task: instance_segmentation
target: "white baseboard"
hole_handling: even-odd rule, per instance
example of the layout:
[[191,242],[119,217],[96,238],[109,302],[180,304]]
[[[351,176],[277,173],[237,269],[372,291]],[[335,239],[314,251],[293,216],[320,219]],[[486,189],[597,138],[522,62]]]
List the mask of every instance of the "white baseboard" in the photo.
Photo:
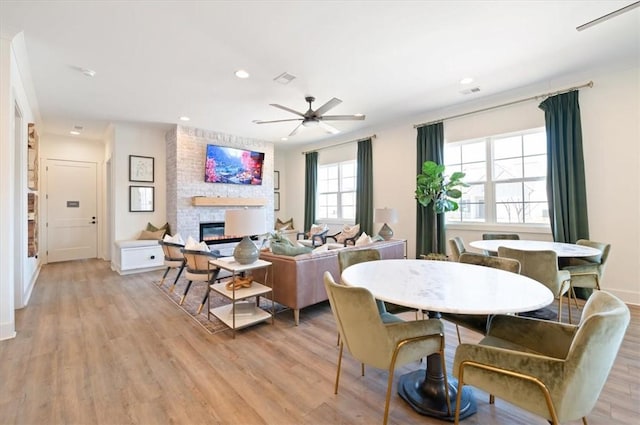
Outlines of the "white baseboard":
[[12,339],[16,337],[15,326],[15,322],[7,322],[3,323],[0,323],[0,341],[5,340]]

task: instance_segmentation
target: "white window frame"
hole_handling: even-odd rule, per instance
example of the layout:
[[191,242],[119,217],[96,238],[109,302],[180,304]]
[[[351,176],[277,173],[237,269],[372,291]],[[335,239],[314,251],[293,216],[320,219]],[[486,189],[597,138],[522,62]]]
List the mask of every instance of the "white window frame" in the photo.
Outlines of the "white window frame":
[[[503,134],[494,135],[486,137],[449,143],[445,145],[445,151],[448,147],[452,147],[484,141],[486,151],[485,158],[486,173],[487,178],[484,182],[484,200],[485,220],[472,222],[470,221],[451,221],[447,220],[447,227],[453,229],[471,229],[475,228],[489,231],[494,230],[502,230],[508,228],[514,231],[548,231],[550,227],[549,223],[509,223],[497,222],[496,187],[496,183],[520,182],[535,181],[546,181],[546,177],[527,177],[495,181],[493,179],[493,167],[494,155],[493,150],[494,140],[510,137],[524,136],[530,134],[545,132],[544,127]],[[447,174],[451,174],[452,170],[444,170]],[[468,181],[463,178],[466,183],[482,183]]]
[[[316,196],[316,221],[331,224],[351,224],[355,222],[355,218],[344,218],[341,202],[342,202],[342,194],[349,193],[353,193],[354,199],[354,210],[357,206],[356,189],[358,172],[356,159],[329,163],[318,165],[318,190]],[[320,169],[330,167],[338,167],[338,191],[320,192]],[[320,197],[325,194],[336,194],[337,198],[337,217],[333,218],[325,217],[321,216],[320,211]],[[342,185],[342,166],[346,164],[354,164],[356,183],[355,181],[353,190],[343,190]]]

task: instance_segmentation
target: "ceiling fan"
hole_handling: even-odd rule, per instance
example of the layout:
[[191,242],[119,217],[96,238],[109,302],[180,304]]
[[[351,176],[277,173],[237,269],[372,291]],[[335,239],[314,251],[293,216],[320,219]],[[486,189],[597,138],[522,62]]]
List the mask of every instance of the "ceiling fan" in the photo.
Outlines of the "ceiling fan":
[[364,120],[366,116],[362,114],[346,115],[323,115],[327,112],[342,102],[339,98],[333,98],[314,111],[311,104],[316,100],[313,96],[308,96],[304,99],[309,105],[308,110],[303,113],[278,104],[269,104],[272,106],[290,112],[299,116],[299,118],[265,121],[259,120],[253,121],[257,124],[273,123],[293,121],[302,121],[288,136],[292,136],[296,134],[305,127],[319,126],[328,133],[335,134],[339,133],[339,130],[325,122],[326,121],[359,120]]

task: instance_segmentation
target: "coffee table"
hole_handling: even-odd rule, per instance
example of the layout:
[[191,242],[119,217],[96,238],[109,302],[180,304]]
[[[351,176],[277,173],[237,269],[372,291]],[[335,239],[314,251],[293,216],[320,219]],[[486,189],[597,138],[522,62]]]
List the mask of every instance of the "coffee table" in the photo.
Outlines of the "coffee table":
[[[533,310],[551,304],[554,298],[550,290],[540,283],[527,277],[497,269],[454,262],[398,259],[360,263],[346,268],[341,275],[342,282],[347,285],[367,288],[377,299],[430,312],[429,317],[440,318],[440,312],[467,314],[485,314],[516,313]],[[448,377],[448,389],[444,384],[444,372],[441,366],[440,353],[427,356],[426,370],[417,370],[399,377],[398,394],[419,413],[445,420],[453,420],[457,390],[457,380]],[[462,396],[460,417],[465,418],[476,412],[476,405],[470,388],[464,387]],[[452,411],[447,410],[446,390],[451,401]]]

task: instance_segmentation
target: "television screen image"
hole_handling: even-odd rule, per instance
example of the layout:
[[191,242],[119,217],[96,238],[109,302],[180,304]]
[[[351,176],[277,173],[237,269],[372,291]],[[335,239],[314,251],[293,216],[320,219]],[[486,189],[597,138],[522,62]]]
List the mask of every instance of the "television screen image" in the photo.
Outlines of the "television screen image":
[[205,182],[253,185],[262,185],[262,171],[264,159],[264,153],[234,148],[208,144],[206,151],[205,176]]

